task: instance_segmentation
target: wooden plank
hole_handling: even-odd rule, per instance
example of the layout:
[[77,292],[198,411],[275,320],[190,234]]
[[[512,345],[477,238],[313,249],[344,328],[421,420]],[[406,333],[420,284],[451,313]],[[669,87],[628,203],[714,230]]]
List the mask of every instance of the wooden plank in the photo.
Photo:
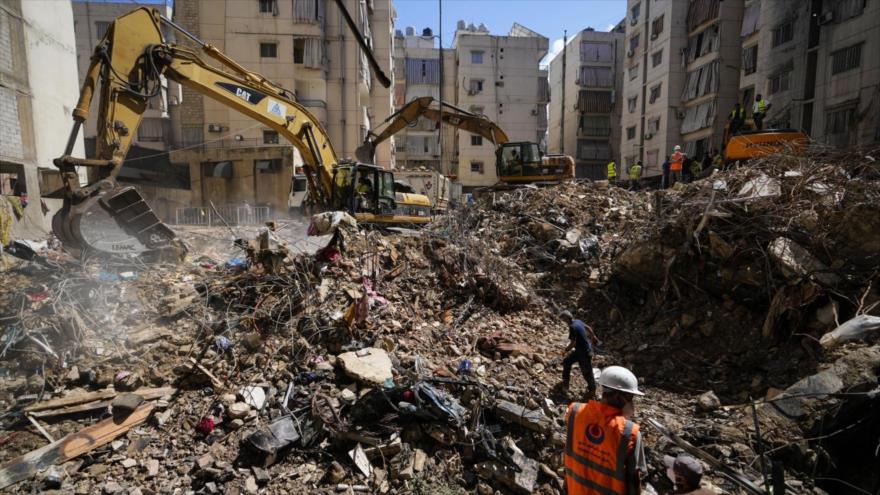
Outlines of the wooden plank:
[[[113,399],[96,401],[59,408],[36,411],[29,414],[36,418],[41,418],[52,417],[104,409],[110,406]],[[142,396],[146,400],[154,400],[166,395],[171,395],[175,393],[177,389],[173,387],[162,387],[158,388],[140,389],[132,393]]]
[[117,424],[112,417],[76,432],[72,433],[57,441],[11,460],[0,468],[0,490],[29,477],[38,471],[45,469],[52,465],[61,464],[92,450],[107,444],[136,426],[146,421],[153,409],[153,404],[145,404]]
[[[92,403],[96,401],[111,401],[119,392],[111,389],[74,395],[37,403],[24,408],[23,412],[30,412],[43,411],[53,409],[58,409],[81,404]],[[148,400],[153,399],[174,393],[176,389],[173,387],[162,387],[158,388],[142,388],[132,392],[142,396]],[[44,414],[35,414],[34,417],[44,417]],[[90,410],[100,407],[91,407],[82,410]]]

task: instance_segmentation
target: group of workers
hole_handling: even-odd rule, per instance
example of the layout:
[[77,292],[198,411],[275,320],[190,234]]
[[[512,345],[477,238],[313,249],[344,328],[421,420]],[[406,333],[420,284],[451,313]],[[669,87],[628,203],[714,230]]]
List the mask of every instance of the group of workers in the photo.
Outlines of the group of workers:
[[[766,101],[761,94],[758,94],[753,104],[752,113],[754,124],[756,130],[763,130],[764,118],[772,105]],[[740,133],[745,127],[745,113],[746,109],[737,101],[728,118],[729,123],[730,135],[735,135]]]
[[[567,354],[563,361],[562,391],[568,393],[572,365],[578,364],[587,384],[586,402],[570,402],[566,415],[566,430],[564,456],[566,490],[568,495],[626,495],[642,493],[642,481],[647,473],[647,463],[639,425],[632,420],[635,413],[635,397],[645,395],[638,387],[638,379],[629,369],[619,366],[609,366],[601,371],[598,382],[602,387],[601,399],[596,400],[597,382],[593,374],[592,361],[595,346],[602,344],[591,327],[573,316],[570,311],[563,311],[559,316],[568,326],[569,341],[565,350]],[[664,456],[664,464],[676,494],[708,495],[714,492],[701,488],[703,469],[699,461],[687,455]]]

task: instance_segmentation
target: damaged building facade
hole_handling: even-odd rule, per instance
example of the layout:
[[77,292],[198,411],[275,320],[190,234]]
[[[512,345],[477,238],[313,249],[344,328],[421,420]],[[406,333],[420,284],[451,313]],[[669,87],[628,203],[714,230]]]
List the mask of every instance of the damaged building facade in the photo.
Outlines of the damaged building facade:
[[[17,230],[31,235],[49,228],[51,216],[60,205],[58,200],[42,200],[41,193],[48,193],[61,186],[60,177],[51,161],[64,153],[72,123],[71,112],[79,93],[76,75],[73,17],[70,3],[41,0],[28,1],[14,0],[0,0],[0,193],[19,205],[28,205],[15,210],[20,221],[15,223]],[[74,142],[73,155],[84,156],[81,137]],[[47,207],[47,213],[41,209],[41,202]],[[51,66],[51,77],[44,71]],[[48,10],[53,11],[51,16],[44,15]]]
[[607,161],[612,160],[620,163],[620,141],[622,101],[624,50],[624,24],[622,23],[609,32],[599,32],[588,27],[569,40],[561,52],[552,59],[549,65],[549,80],[552,98],[549,104],[549,120],[548,151],[574,156],[576,165],[576,178],[605,178]]
[[[392,91],[376,82],[368,63],[339,11],[332,2],[265,0],[177,0],[174,5],[176,22],[248,69],[259,73],[292,92],[300,103],[324,125],[339,157],[351,157],[370,127],[388,117],[392,110]],[[192,90],[184,88],[179,112],[180,148],[171,153],[171,162],[188,166],[191,181],[192,205],[219,204],[261,206],[274,213],[287,211],[289,194],[293,192],[295,167],[303,163],[298,153],[274,131]],[[391,75],[394,11],[390,0],[363,2],[346,0],[346,6],[370,44],[385,73]],[[377,149],[376,160],[380,166],[392,167],[391,143],[384,143]]]
[[880,61],[867,47],[880,47],[880,26],[876,21],[880,13],[880,3],[862,0],[818,1],[812,2],[753,0],[746,3],[742,27],[742,72],[740,78],[740,98],[750,118],[755,95],[760,93],[772,105],[766,119],[767,127],[800,128],[813,139],[836,147],[863,146],[880,141]]
[[[397,109],[416,98],[426,96],[454,102],[456,77],[455,52],[448,49],[443,49],[443,87],[441,96],[440,82],[441,76],[440,57],[441,49],[435,45],[435,36],[430,28],[426,28],[419,33],[412,26],[395,32],[394,53],[394,78],[395,82],[394,105]],[[439,140],[436,123],[421,117],[418,122],[393,136],[396,167],[400,169],[418,169],[422,168],[439,171],[446,175],[452,175],[459,164],[455,152],[455,136],[454,129],[448,126],[443,129],[443,140]],[[442,155],[440,147],[442,141]]]
[[805,131],[813,140],[837,147],[869,145],[880,141],[880,61],[866,52],[864,47],[880,45],[880,26],[876,23],[880,5],[864,0],[818,1],[753,0],[741,1],[698,0],[673,0],[641,1],[629,0],[627,6],[626,48],[620,154],[627,167],[640,158],[644,163],[643,175],[659,175],[664,158],[679,144],[688,155],[700,158],[704,153],[723,148],[727,118],[737,101],[742,103],[750,119],[756,95],[760,93],[771,106],[765,119],[765,128],[793,128]]

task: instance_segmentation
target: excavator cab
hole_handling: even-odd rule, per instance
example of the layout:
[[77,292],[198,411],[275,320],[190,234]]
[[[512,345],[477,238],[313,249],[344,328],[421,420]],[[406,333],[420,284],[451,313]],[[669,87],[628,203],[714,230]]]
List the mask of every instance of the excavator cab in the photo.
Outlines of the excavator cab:
[[392,172],[375,166],[355,163],[351,164],[341,164],[334,169],[332,199],[332,203],[335,209],[352,212],[355,216],[365,220],[365,215],[370,218],[394,215],[397,208],[397,199],[395,195],[394,176]]
[[496,170],[500,182],[512,184],[536,184],[544,182],[554,183],[574,177],[574,164],[572,158],[562,155],[552,155],[544,156],[536,143],[528,142],[513,142],[500,145],[496,150]]

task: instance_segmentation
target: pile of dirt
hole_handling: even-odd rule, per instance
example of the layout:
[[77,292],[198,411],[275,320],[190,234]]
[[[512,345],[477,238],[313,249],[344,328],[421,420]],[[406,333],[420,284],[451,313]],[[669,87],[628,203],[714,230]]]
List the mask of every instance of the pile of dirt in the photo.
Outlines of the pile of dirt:
[[[594,327],[604,343],[593,365],[626,364],[641,377],[648,394],[636,408],[648,448],[651,483],[661,492],[669,489],[660,460],[683,449],[698,448],[709,466],[707,481],[728,492],[743,488],[730,480],[731,473],[759,484],[762,465],[774,464],[789,476],[789,489],[813,492],[821,473],[855,479],[834,465],[840,447],[807,438],[830,435],[823,423],[854,432],[876,405],[868,393],[880,363],[872,337],[827,349],[818,344],[822,335],[858,313],[875,314],[880,188],[867,159],[816,156],[767,160],[665,191],[631,191],[599,182],[495,193],[421,231],[391,234],[355,227],[341,213],[322,216],[308,230],[333,236],[317,253],[304,252],[278,232],[265,228],[219,250],[208,243],[185,264],[155,266],[74,260],[52,250],[3,274],[9,282],[0,288],[2,423],[0,458],[23,481],[9,488],[22,493],[51,488],[80,493],[135,490],[204,492],[369,491],[382,493],[561,492],[563,415],[570,398],[552,390],[559,378],[567,330],[556,315],[567,308]],[[76,431],[102,439],[74,455],[24,464],[14,458]],[[576,376],[574,389],[586,388]]]

